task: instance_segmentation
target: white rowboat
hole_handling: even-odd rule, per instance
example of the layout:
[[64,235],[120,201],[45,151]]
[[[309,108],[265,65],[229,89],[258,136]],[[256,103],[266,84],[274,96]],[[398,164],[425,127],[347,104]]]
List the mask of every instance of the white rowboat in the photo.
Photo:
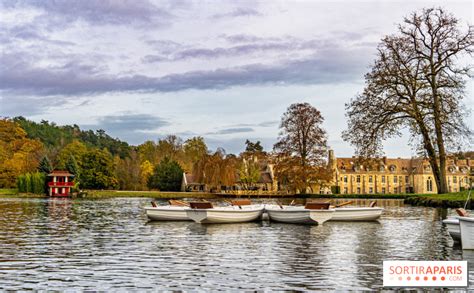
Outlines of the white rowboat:
[[441,222],[443,222],[445,224],[449,234],[450,234],[451,238],[456,241],[460,241],[461,239],[461,235],[459,221],[458,217],[449,217]]
[[269,217],[270,221],[281,222],[285,223],[306,224],[315,224],[320,225],[329,220],[334,216],[335,210],[333,209],[308,209],[303,206],[267,205],[265,209]]
[[186,215],[186,210],[190,209],[189,207],[177,206],[159,206],[155,207],[145,207],[146,213],[150,220],[161,221],[187,221],[192,220]]
[[459,224],[460,228],[461,236],[462,249],[470,250],[474,250],[474,218],[470,217],[459,217]]
[[262,216],[264,209],[264,205],[244,205],[240,206],[217,207],[203,208],[190,208],[186,209],[187,217],[194,221],[198,223],[233,223],[250,222],[260,220]]
[[380,218],[384,208],[374,207],[346,207],[344,208],[335,208],[335,212],[330,221],[374,221]]

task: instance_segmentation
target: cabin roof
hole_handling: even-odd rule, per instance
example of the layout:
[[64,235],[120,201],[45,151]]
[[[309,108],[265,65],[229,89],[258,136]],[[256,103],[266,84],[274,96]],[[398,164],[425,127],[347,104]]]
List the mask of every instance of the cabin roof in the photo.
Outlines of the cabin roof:
[[59,176],[70,177],[74,177],[75,175],[68,172],[69,171],[61,170],[56,170],[52,171],[49,175],[48,173],[48,176]]

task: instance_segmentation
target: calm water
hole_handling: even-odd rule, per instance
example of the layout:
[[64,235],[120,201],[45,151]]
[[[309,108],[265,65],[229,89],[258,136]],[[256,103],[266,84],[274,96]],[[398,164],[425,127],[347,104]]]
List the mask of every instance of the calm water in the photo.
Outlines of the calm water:
[[79,289],[83,290],[138,289],[160,288],[165,289],[264,289],[268,290],[373,289],[382,287],[382,261],[390,259],[411,260],[470,260],[470,287],[474,289],[474,255],[468,255],[453,243],[440,221],[444,210],[404,206],[398,201],[385,201],[386,210],[380,222],[353,223],[329,222],[320,227],[262,222],[258,223],[215,225],[203,225],[190,222],[148,222],[142,207],[149,204],[149,198],[118,198],[102,200],[36,199],[0,199],[0,289]]

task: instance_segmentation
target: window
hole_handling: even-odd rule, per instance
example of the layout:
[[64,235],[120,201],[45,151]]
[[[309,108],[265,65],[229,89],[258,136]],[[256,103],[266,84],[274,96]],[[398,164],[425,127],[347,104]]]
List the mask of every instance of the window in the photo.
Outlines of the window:
[[368,181],[370,183],[374,182],[373,181],[373,176],[369,176]]
[[357,194],[360,194],[361,193],[361,189],[359,186],[357,189]]
[[431,177],[428,177],[427,184],[427,191],[431,192],[432,190],[433,192],[433,182]]
[[457,183],[457,178],[455,175],[453,178],[453,183]]
[[394,176],[393,179],[393,183],[395,183],[396,184],[398,180],[397,181],[397,176]]
[[382,189],[382,194],[385,194],[386,193],[386,189],[384,186]]
[[348,194],[348,189],[346,186],[344,189],[344,194]]
[[381,181],[383,183],[385,183],[385,176],[382,176]]
[[356,180],[357,183],[360,183],[361,182],[361,178],[360,175],[357,175]]
[[370,187],[369,189],[369,193],[372,194],[373,192],[373,187]]
[[344,176],[344,180],[343,178],[344,183],[347,183],[348,181],[348,176]]
[[408,184],[409,184],[409,176],[405,176],[405,183]]

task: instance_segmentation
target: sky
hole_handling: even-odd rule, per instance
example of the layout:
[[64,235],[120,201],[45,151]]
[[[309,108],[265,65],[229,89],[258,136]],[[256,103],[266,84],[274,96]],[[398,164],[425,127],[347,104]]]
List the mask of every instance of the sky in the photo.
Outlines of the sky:
[[[374,60],[377,45],[384,36],[395,33],[398,24],[409,14],[427,7],[442,7],[456,16],[464,29],[473,24],[473,1],[276,1],[86,0],[16,1],[2,0],[0,6],[0,117],[23,116],[34,121],[49,120],[61,125],[76,124],[85,129],[104,129],[112,136],[136,145],[148,140],[156,140],[172,133],[186,139],[195,136],[203,136],[210,148],[224,147],[228,152],[237,153],[243,151],[245,139],[261,141],[266,150],[271,150],[278,137],[280,117],[291,103],[308,102],[321,111],[325,120],[323,126],[328,133],[328,143],[338,156],[353,156],[353,148],[341,139],[341,133],[346,127],[345,104],[363,90],[365,74]],[[386,141],[384,151],[389,157],[408,157],[415,154],[408,142],[407,136]],[[465,104],[468,109],[474,108],[472,78],[467,84]],[[467,124],[474,126],[471,115]]]

